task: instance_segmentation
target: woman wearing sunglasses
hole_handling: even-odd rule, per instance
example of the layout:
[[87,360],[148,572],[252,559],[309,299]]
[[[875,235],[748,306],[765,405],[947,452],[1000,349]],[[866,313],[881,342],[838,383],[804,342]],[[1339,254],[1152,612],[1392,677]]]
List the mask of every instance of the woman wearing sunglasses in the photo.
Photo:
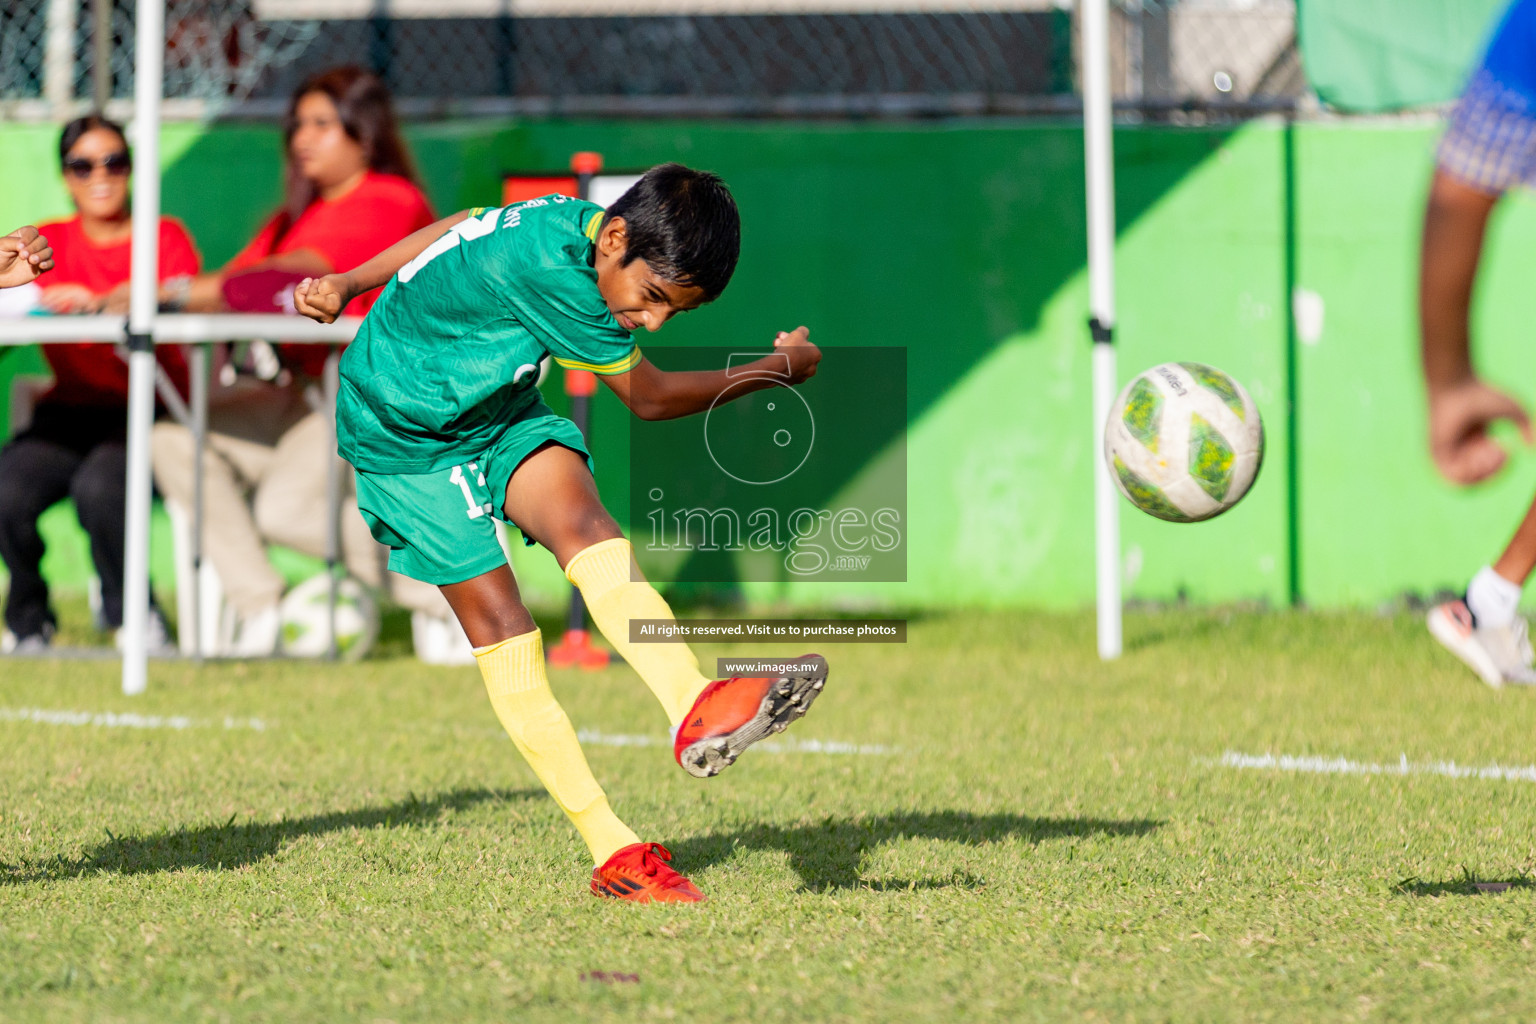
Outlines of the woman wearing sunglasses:
[[[42,345],[55,383],[36,403],[31,424],[0,450],[0,555],[12,576],[4,610],[8,647],[37,651],[49,646],[57,623],[40,569],[44,548],[36,520],[53,502],[73,497],[78,518],[90,539],[92,560],[101,584],[100,626],[114,632],[121,628],[125,514],[127,363],[109,342]],[[99,310],[103,296],[129,279],[131,258],[129,194],[130,151],[120,126],[95,116],[76,119],[63,128],[59,156],[66,186],[77,212],[73,217],[39,226],[52,248],[55,267],[40,281],[42,305],[59,314]],[[178,221],[163,217],[160,224],[159,280],[188,279],[199,271],[199,258],[190,236]],[[161,346],[156,357],[179,389],[186,390],[185,362],[179,348]],[[158,611],[151,616],[151,651],[169,647]]]

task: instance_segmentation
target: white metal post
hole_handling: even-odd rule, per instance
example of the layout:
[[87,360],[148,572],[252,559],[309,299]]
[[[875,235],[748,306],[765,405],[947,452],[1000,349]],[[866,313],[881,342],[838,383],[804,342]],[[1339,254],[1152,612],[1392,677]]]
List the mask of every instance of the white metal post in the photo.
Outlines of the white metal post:
[[190,579],[186,582],[192,594],[186,604],[189,610],[188,621],[178,623],[179,630],[191,630],[190,634],[182,632],[182,637],[191,636],[193,659],[200,663],[204,657],[201,584],[204,537],[204,459],[208,429],[209,345],[197,344],[190,347],[189,379],[191,415],[189,425],[193,438],[193,503],[190,546]]
[[112,63],[113,40],[112,33],[113,0],[91,0],[92,30],[92,83],[93,109],[99,113],[104,112],[112,97],[114,82]]
[[153,426],[155,366],[153,329],[158,302],[158,241],[160,210],[159,136],[163,65],[164,0],[139,0],[135,22],[135,131],[137,174],[132,215],[131,279],[128,330],[130,379],[129,383],[126,534],[124,579],[122,688],[125,695],[143,693],[147,685],[148,564],[151,488],[150,435]]
[[1090,296],[1090,325],[1093,341],[1092,375],[1094,428],[1095,520],[1097,622],[1098,649],[1101,659],[1115,659],[1122,653],[1118,495],[1102,456],[1105,423],[1116,394],[1117,379],[1113,335],[1115,320],[1114,291],[1114,257],[1115,223],[1113,173],[1112,110],[1109,81],[1108,0],[1082,0],[1082,77],[1086,173],[1088,261]]
[[327,355],[322,374],[322,409],[327,428],[326,525],[325,559],[328,582],[327,605],[327,659],[335,660],[339,654],[336,626],[336,610],[338,599],[338,566],[342,561],[340,526],[341,483],[342,463],[337,452],[336,415],[339,387],[340,349],[332,349]]
[[58,120],[65,120],[75,100],[75,45],[78,26],[79,0],[50,0],[47,11],[45,48],[44,55],[43,95]]

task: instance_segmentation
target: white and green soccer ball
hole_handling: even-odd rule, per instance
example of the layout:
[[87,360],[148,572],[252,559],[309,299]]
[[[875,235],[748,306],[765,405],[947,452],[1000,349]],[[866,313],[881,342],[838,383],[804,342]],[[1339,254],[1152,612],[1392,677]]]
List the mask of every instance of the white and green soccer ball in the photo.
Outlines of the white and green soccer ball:
[[1235,505],[1251,487],[1262,461],[1264,444],[1263,427],[1257,407],[1245,389],[1227,374],[1203,363],[1186,362],[1158,364],[1134,378],[1118,396],[1105,426],[1104,457],[1121,493],[1134,505],[1157,518],[1177,522],[1195,522],[1215,517]]
[[[329,576],[322,573],[303,581],[285,595],[280,603],[281,651],[286,657],[324,657],[330,647]],[[348,575],[338,580],[335,614],[336,647],[340,657],[348,661],[360,659],[372,646],[379,635],[380,615],[376,603],[365,587]]]

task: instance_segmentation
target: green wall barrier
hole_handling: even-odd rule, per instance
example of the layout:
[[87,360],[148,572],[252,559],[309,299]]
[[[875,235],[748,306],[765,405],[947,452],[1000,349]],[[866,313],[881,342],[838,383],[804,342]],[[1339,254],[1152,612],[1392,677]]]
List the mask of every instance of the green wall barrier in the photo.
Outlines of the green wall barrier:
[[[908,582],[888,584],[751,584],[740,589],[755,603],[808,606],[1082,606],[1093,597],[1092,469],[1081,134],[1073,123],[795,124],[670,121],[444,123],[412,126],[408,134],[439,212],[497,201],[502,171],[560,170],[574,150],[600,150],[613,170],[675,159],[719,171],[731,183],[744,213],[744,250],[736,280],[717,304],[667,327],[658,343],[764,348],[776,330],[805,322],[833,360],[839,346],[905,346],[908,352]],[[1129,127],[1116,130],[1120,376],[1169,359],[1209,361],[1247,384],[1264,414],[1270,446],[1252,494],[1232,513],[1196,527],[1163,523],[1121,506],[1128,597],[1153,601],[1289,601],[1293,571],[1303,599],[1315,605],[1368,605],[1460,583],[1492,555],[1530,497],[1534,462],[1522,451],[1497,483],[1460,493],[1437,481],[1426,457],[1413,308],[1415,245],[1436,128],[1421,126],[1263,124],[1233,130]],[[277,204],[280,158],[275,131],[255,126],[167,127],[165,209],[185,219],[211,264],[230,257]],[[1536,210],[1518,197],[1497,218],[1476,313],[1483,363],[1494,378],[1529,395],[1530,269]],[[0,198],[0,224],[41,219],[68,210],[54,172],[52,128],[0,126],[0,171],[25,185]],[[600,486],[623,514],[628,412],[603,391],[593,413]],[[564,579],[538,548],[514,556],[531,600],[559,600]],[[1287,473],[1287,358],[1296,364],[1298,473],[1293,495]],[[1302,331],[1292,346],[1288,282],[1302,291]],[[26,358],[0,362],[0,379]],[[1292,546],[1289,508],[1299,509]]]

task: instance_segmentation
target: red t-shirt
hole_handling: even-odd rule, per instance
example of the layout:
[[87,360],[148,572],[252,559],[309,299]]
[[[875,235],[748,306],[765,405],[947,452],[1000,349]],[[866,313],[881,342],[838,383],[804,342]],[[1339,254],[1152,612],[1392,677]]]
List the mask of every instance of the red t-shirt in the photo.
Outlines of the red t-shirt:
[[[369,171],[359,185],[338,199],[315,201],[284,231],[282,213],[271,219],[245,248],[226,265],[226,272],[249,268],[270,257],[306,248],[322,254],[336,273],[349,271],[415,231],[434,223],[435,218],[421,189],[403,177]],[[316,377],[324,367],[325,347],[312,345],[287,345],[278,347],[284,358]],[[376,289],[354,298],[343,310],[344,315],[365,316],[378,296]]]
[[[323,255],[336,273],[349,271],[435,219],[425,196],[412,182],[397,176],[368,172],[361,183],[348,193],[334,200],[316,200],[280,235],[281,213],[268,222],[246,248],[233,258],[225,269],[231,271],[249,268],[272,256],[309,248]],[[371,291],[354,299],[344,310],[345,315],[365,315],[378,295]]]
[[[65,405],[88,406],[127,406],[128,366],[112,343],[43,344],[42,349],[56,380],[41,401]],[[64,284],[80,285],[100,296],[129,281],[131,265],[131,240],[101,246],[87,237],[78,215],[68,219],[39,225],[54,251],[55,267],[39,281],[45,289]],[[158,280],[199,273],[201,259],[186,228],[173,217],[160,218]],[[182,346],[156,346],[157,358],[184,396],[187,389],[187,366]]]

